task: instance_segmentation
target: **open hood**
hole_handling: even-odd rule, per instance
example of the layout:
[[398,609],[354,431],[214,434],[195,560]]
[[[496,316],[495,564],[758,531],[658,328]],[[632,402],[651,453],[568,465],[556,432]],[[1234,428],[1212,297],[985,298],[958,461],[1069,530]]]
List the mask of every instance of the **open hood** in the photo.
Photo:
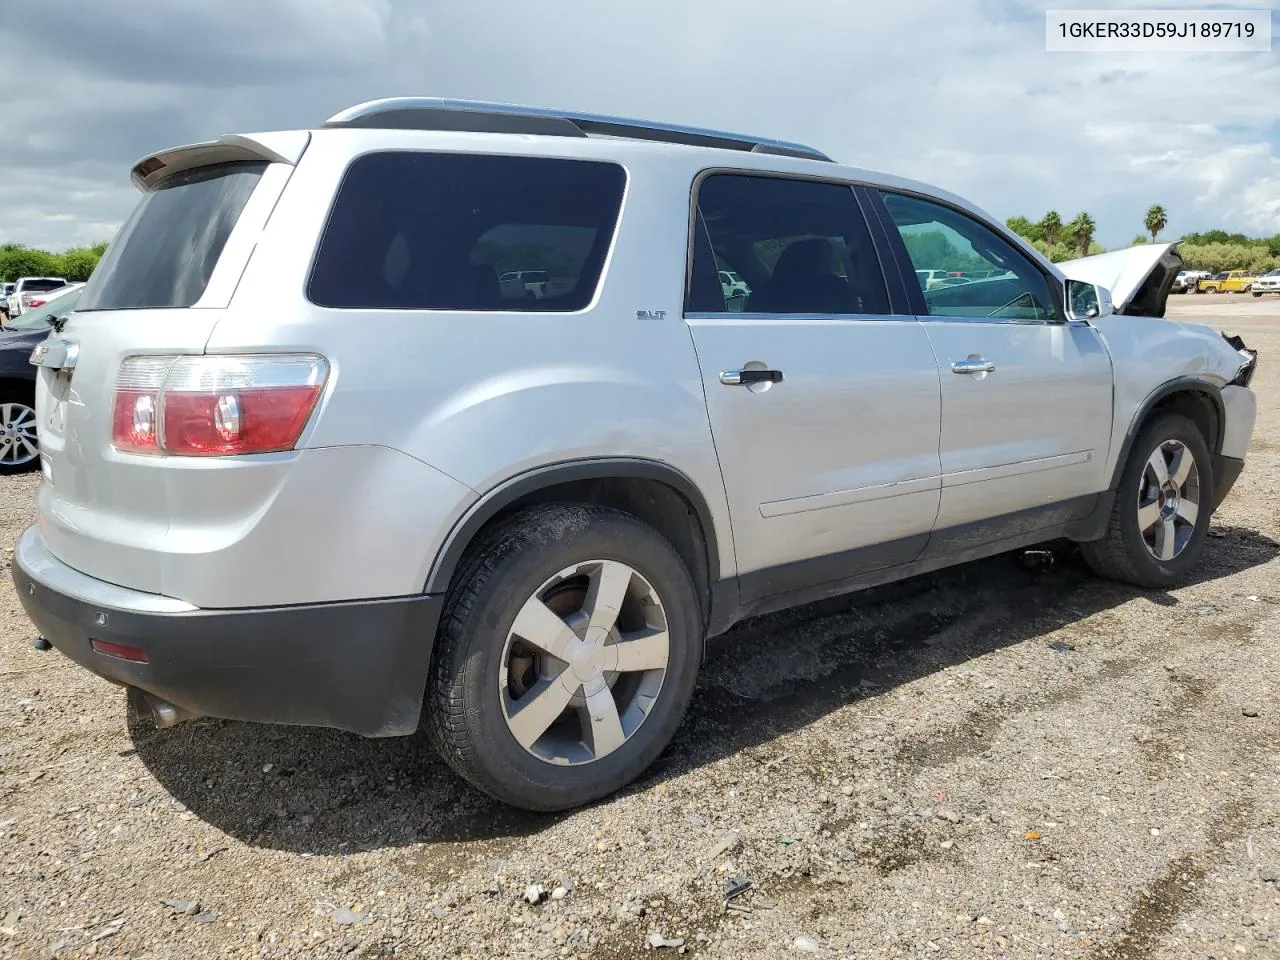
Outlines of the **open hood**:
[[1106,288],[1111,294],[1116,314],[1162,317],[1173,281],[1184,264],[1175,243],[1145,244],[1093,256],[1058,263],[1057,267],[1069,278],[1091,283]]

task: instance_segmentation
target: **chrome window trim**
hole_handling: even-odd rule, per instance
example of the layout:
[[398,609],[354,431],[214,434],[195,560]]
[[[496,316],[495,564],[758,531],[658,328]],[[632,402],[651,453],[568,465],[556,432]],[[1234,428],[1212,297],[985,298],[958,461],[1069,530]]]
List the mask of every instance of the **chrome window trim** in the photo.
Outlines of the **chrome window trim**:
[[684,314],[685,319],[694,320],[741,319],[767,321],[790,320],[813,321],[868,321],[918,323],[919,319],[913,315],[884,313],[852,314],[794,313],[770,313],[744,312],[738,313],[725,311],[723,312],[689,312]]

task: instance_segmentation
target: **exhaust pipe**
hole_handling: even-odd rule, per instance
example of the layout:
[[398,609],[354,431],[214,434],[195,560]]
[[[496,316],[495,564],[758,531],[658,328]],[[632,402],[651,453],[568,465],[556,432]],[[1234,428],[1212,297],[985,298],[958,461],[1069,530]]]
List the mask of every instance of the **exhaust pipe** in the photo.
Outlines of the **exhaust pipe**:
[[161,698],[135,688],[132,692],[139,714],[149,714],[155,726],[160,729],[170,728],[182,722],[200,718],[199,714],[173,704]]

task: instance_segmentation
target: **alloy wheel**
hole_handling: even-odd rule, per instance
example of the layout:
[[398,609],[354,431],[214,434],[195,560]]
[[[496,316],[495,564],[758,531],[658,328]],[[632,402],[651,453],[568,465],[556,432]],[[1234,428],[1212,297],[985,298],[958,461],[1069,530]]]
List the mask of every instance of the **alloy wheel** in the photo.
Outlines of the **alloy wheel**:
[[670,655],[670,642],[663,605],[653,586],[631,566],[614,560],[590,560],[568,567],[546,581],[521,607],[506,637],[498,680],[502,708],[509,732],[526,751],[546,762],[561,765],[587,764],[615,752],[634,735],[651,711],[662,688]]
[[1180,555],[1191,541],[1199,514],[1201,484],[1198,469],[1191,451],[1180,441],[1170,439],[1157,445],[1144,467],[1140,480],[1137,514],[1139,532],[1150,555],[1159,561],[1168,562]]
[[0,403],[0,464],[7,466],[21,466],[29,463],[39,456],[36,424],[36,414],[31,406],[16,402]]

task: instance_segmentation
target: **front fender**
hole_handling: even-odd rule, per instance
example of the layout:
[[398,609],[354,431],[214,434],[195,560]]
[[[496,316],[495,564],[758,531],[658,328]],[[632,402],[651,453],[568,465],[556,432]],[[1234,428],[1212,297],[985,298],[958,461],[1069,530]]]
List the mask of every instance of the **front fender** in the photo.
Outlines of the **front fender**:
[[[1123,462],[1127,446],[1148,411],[1165,396],[1181,390],[1193,390],[1207,395],[1217,408],[1220,429],[1225,419],[1225,411],[1221,391],[1237,374],[1243,362],[1240,354],[1210,327],[1139,316],[1112,315],[1094,321],[1112,355],[1115,381],[1112,438],[1108,458],[1109,472],[1113,477]],[[1221,443],[1223,431],[1219,429],[1217,443]]]

